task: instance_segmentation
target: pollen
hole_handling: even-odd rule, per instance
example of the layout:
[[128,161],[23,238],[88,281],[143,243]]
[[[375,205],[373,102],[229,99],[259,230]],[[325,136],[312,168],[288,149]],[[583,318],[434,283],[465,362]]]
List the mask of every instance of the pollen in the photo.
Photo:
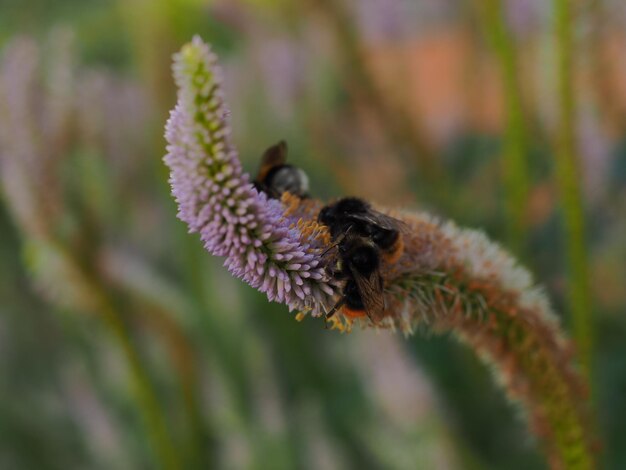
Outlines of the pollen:
[[342,333],[350,333],[352,330],[353,323],[351,319],[348,318],[341,314],[334,316],[327,320],[328,325],[330,330],[336,330]]

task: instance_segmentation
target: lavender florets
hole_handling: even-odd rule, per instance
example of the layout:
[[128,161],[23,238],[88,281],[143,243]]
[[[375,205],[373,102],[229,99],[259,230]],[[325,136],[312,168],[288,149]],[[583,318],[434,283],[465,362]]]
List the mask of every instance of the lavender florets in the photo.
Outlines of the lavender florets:
[[206,249],[213,255],[226,257],[225,265],[230,272],[266,294],[270,300],[287,304],[292,309],[312,309],[314,314],[320,314],[333,294],[319,256],[319,245],[314,237],[308,236],[299,231],[296,217],[287,216],[280,201],[269,199],[253,187],[247,174],[243,173],[237,153],[230,139],[229,114],[225,105],[220,85],[220,71],[215,56],[206,44],[197,37],[175,56],[174,73],[179,90],[177,103],[166,126],[167,153],[165,160],[171,171],[170,181],[173,194],[179,206],[178,217],[188,224],[190,231],[199,233]]

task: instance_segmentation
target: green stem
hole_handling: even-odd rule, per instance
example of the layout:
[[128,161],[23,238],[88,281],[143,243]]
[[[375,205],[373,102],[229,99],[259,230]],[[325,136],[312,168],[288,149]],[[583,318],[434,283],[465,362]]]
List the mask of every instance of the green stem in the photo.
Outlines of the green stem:
[[559,123],[555,154],[556,173],[565,225],[564,234],[569,272],[569,300],[574,335],[579,352],[580,362],[584,373],[589,376],[591,372],[592,338],[593,338],[590,294],[583,205],[575,137],[575,121],[576,105],[573,81],[573,52],[571,0],[554,0],[556,27],[556,42],[558,62],[557,76],[559,111]]
[[89,299],[91,308],[102,317],[119,343],[133,380],[138,403],[142,413],[148,433],[153,444],[155,453],[159,456],[159,462],[161,467],[168,470],[174,470],[180,468],[179,459],[172,441],[167,431],[166,420],[148,375],[144,369],[138,352],[134,345],[121,315],[112,304],[104,290],[96,280],[61,243],[48,239],[45,243],[62,258],[65,265],[74,274],[73,278],[80,282],[85,295]]
[[134,381],[138,401],[140,406],[151,438],[153,442],[154,449],[159,456],[161,466],[166,469],[176,469],[180,468],[172,442],[167,432],[165,419],[159,405],[158,400],[147,375],[143,369],[139,355],[118,312],[109,305],[105,300],[101,298],[100,307],[100,312],[118,341],[120,345]]
[[563,344],[558,328],[539,309],[526,306],[519,302],[519,292],[508,292],[492,280],[481,280],[474,275],[456,271],[450,275],[424,275],[406,278],[404,292],[412,288],[411,296],[421,301],[420,309],[421,315],[432,315],[428,322],[437,332],[452,331],[484,361],[490,365],[498,382],[504,387],[509,397],[522,405],[531,428],[538,436],[548,457],[551,468],[585,470],[595,469],[588,409],[586,402],[586,383],[571,366],[570,352]]
[[508,238],[511,249],[518,254],[523,251],[524,246],[525,222],[526,207],[530,182],[527,158],[528,154],[527,133],[524,115],[522,89],[519,78],[520,71],[517,62],[517,53],[514,41],[507,29],[502,0],[486,0],[479,2],[479,7],[486,32],[496,54],[503,82],[507,116],[504,151],[503,168],[506,191],[506,207],[508,218]]
[[188,444],[184,450],[185,468],[199,468],[207,469],[216,467],[214,459],[216,442],[213,430],[206,426],[203,420],[202,408],[200,403],[199,390],[200,386],[198,372],[193,350],[190,345],[185,334],[173,319],[170,312],[154,299],[141,297],[139,301],[144,301],[146,305],[144,324],[150,327],[163,338],[169,349],[171,360],[179,380],[182,403],[189,427],[190,437]]

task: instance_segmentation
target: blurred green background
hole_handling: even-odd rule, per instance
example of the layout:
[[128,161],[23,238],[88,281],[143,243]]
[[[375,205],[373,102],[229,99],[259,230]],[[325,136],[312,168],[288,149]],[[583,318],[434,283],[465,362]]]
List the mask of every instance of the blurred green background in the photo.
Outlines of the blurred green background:
[[[196,33],[212,44],[220,57],[236,143],[246,170],[254,174],[262,151],[282,138],[289,142],[290,160],[311,176],[313,194],[324,199],[352,193],[386,205],[423,209],[479,229],[512,250],[546,288],[569,330],[576,305],[590,322],[577,337],[590,339],[591,373],[603,468],[626,469],[626,32],[626,7],[621,0],[577,1],[573,23],[573,71],[559,68],[554,6],[540,0],[473,1],[403,0],[212,1],[204,0],[0,0],[0,97],[0,166],[3,185],[0,215],[0,469],[137,468],[336,468],[537,469],[547,468],[517,411],[494,385],[487,369],[453,338],[421,334],[411,337],[358,330],[347,336],[324,330],[321,321],[296,322],[287,311],[228,275],[176,218],[164,164],[163,127],[176,96],[170,73],[171,55]],[[563,102],[559,97],[559,69],[572,84],[577,108],[568,112],[573,121],[575,156],[580,172],[580,198],[569,201],[582,211],[579,252],[567,252],[572,227],[562,218],[558,160]],[[572,257],[583,259],[581,302],[568,301],[567,281],[577,269]]]

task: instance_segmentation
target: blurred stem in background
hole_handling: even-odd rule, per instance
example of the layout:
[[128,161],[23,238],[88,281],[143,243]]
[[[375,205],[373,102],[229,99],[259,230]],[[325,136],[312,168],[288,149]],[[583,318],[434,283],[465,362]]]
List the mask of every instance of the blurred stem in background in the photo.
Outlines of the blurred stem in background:
[[125,326],[119,314],[102,298],[100,308],[101,314],[119,342],[134,380],[138,400],[143,411],[145,421],[154,445],[154,451],[158,455],[161,466],[166,469],[175,469],[180,468],[179,459],[167,430],[165,418],[162,413],[160,405],[147,374],[143,370],[140,357],[136,350]]
[[170,62],[171,56],[177,49],[180,42],[188,39],[187,31],[197,29],[205,24],[200,22],[206,18],[198,13],[206,0],[117,0],[117,7],[126,28],[136,67],[142,83],[147,84],[151,101],[156,107],[153,125],[160,126],[166,114],[172,103],[172,87],[170,72]]
[[153,312],[163,310],[159,318],[145,319],[149,323],[153,323],[168,339],[171,349],[179,351],[174,356],[187,406],[187,414],[193,426],[193,444],[196,455],[197,468],[209,468],[208,463],[215,463],[219,458],[215,455],[207,455],[212,450],[217,451],[215,428],[211,417],[206,424],[200,405],[198,370],[190,368],[194,357],[181,331],[174,332],[166,330],[179,328],[178,322],[186,323],[189,329],[197,331],[203,356],[210,356],[216,368],[212,370],[212,376],[225,376],[228,393],[234,402],[234,408],[245,426],[251,426],[254,420],[252,404],[253,385],[247,365],[244,349],[241,348],[241,333],[231,321],[219,321],[218,316],[223,315],[231,320],[237,316],[217,305],[216,297],[209,294],[217,289],[202,256],[204,250],[199,245],[183,241],[189,234],[181,229],[179,246],[183,247],[182,263],[185,267],[185,280],[180,285],[166,276],[146,260],[112,249],[106,251],[104,256],[106,277],[140,301]]
[[564,235],[569,276],[568,287],[573,330],[579,353],[580,362],[584,373],[589,377],[591,372],[593,327],[592,318],[585,228],[585,223],[575,131],[576,107],[574,84],[572,21],[572,3],[568,0],[554,0],[555,25],[557,58],[558,115],[559,117],[555,153],[555,164],[556,176],[564,219]]
[[212,429],[205,424],[203,411],[200,405],[200,386],[197,373],[195,353],[186,336],[172,316],[162,305],[156,303],[152,304],[147,302],[145,310],[141,312],[144,324],[150,325],[164,340],[167,344],[173,367],[176,373],[180,385],[184,412],[190,428],[188,439],[185,439],[185,444],[181,449],[184,459],[187,464],[193,463],[193,468],[213,468],[216,448],[215,436],[211,433]]
[[478,0],[477,6],[483,24],[483,28],[496,55],[503,83],[506,113],[506,127],[504,139],[504,157],[502,161],[506,196],[506,206],[508,230],[508,245],[511,250],[518,255],[523,253],[525,248],[526,220],[526,212],[530,183],[528,157],[528,138],[524,113],[520,71],[517,60],[516,46],[513,38],[509,32],[504,12],[504,0]]
[[595,95],[599,115],[607,126],[610,133],[617,136],[621,135],[626,127],[626,118],[620,109],[619,103],[615,98],[616,91],[613,80],[614,75],[610,58],[606,49],[611,37],[607,32],[610,27],[610,17],[604,0],[592,0],[589,5],[591,24],[589,36],[588,55],[591,62],[593,85],[592,89]]
[[[169,74],[169,70],[163,66],[169,59],[174,43],[172,36],[171,25],[167,20],[167,0],[124,0],[117,3],[129,36],[135,63],[142,82],[148,85],[151,102],[156,104],[157,111],[161,112],[169,106],[169,95],[167,91],[171,88]],[[155,117],[155,123],[159,119]]]
[[[189,443],[186,449],[186,462],[194,462],[194,468],[212,468],[216,460],[216,436],[213,427],[205,423],[203,410],[201,406],[200,393],[201,388],[197,366],[197,353],[191,345],[187,336],[180,325],[178,319],[193,317],[192,308],[188,300],[192,295],[179,289],[162,276],[159,272],[142,259],[120,251],[110,249],[105,251],[103,267],[108,280],[140,301],[146,308],[141,320],[162,336],[167,344],[171,358],[181,386],[183,404],[187,419],[191,427]],[[212,346],[208,354],[212,357],[219,357],[214,348],[215,341],[208,341]]]
[[268,316],[257,326],[267,337],[276,361],[281,365],[278,367],[280,384],[293,390],[285,390],[285,396],[291,401],[304,397],[308,390],[316,390],[324,404],[321,418],[327,425],[328,432],[334,442],[341,443],[341,447],[356,468],[373,469],[385,467],[378,456],[359,439],[359,432],[364,431],[354,426],[356,419],[366,422],[370,421],[373,406],[356,382],[356,375],[353,367],[345,364],[340,374],[337,366],[330,363],[326,364],[324,355],[320,357],[318,345],[314,343],[315,337],[302,328],[293,328],[281,319],[278,312],[268,312]]
[[[0,68],[0,107],[7,118],[2,124],[0,136],[0,173],[8,206],[22,232],[25,250],[25,261],[50,301],[78,312],[93,312],[102,319],[118,342],[132,379],[137,401],[155,457],[154,462],[167,469],[185,468],[196,455],[185,455],[177,448],[168,432],[167,414],[136,344],[129,331],[127,318],[136,312],[126,307],[104,277],[99,264],[104,234],[112,222],[105,216],[114,212],[92,203],[94,189],[100,183],[109,188],[115,187],[104,172],[90,175],[84,168],[89,155],[70,137],[87,130],[76,125],[80,119],[77,101],[82,95],[72,93],[86,84],[79,80],[71,59],[71,41],[63,37],[62,43],[47,54],[44,62],[38,46],[30,39],[19,39],[8,46]],[[172,321],[158,331],[169,343],[172,360],[180,374],[184,394],[183,403],[194,410],[189,412],[191,435],[196,431],[197,405],[189,389],[194,383],[189,374],[188,350],[180,359],[175,353],[185,352],[182,347],[182,336]],[[52,69],[58,78],[53,87],[44,80]],[[73,181],[63,180],[64,171],[71,166]],[[111,191],[105,201],[113,206],[118,202]],[[159,316],[151,318],[153,328],[157,320],[165,321]],[[95,114],[101,111],[93,104]],[[116,278],[117,272],[109,277]]]
[[[65,279],[62,275],[59,282],[67,282],[72,284],[72,288],[77,290],[85,303],[78,302],[81,308],[85,308],[99,314],[118,342],[133,380],[138,404],[144,419],[147,432],[152,442],[153,450],[158,457],[157,461],[165,469],[175,469],[180,468],[180,460],[170,437],[167,432],[166,421],[151,381],[143,367],[141,358],[133,343],[122,317],[99,284],[81,265],[71,252],[61,244],[51,239],[37,241],[38,250],[43,249],[47,251],[46,256],[54,256],[63,273],[71,273],[70,279]],[[33,250],[29,253],[33,256]]]
[[[356,98],[371,107],[389,139],[390,146],[397,151],[407,165],[407,184],[413,187],[424,188],[421,194],[428,194],[435,205],[444,210],[451,207],[446,175],[441,162],[437,157],[421,125],[414,120],[402,107],[396,106],[381,91],[372,74],[368,69],[366,57],[352,18],[341,2],[334,0],[309,0],[327,19],[334,35],[341,59],[343,63],[341,69],[347,80],[346,86],[347,91],[356,93]],[[417,175],[415,171],[415,163],[417,163]]]

